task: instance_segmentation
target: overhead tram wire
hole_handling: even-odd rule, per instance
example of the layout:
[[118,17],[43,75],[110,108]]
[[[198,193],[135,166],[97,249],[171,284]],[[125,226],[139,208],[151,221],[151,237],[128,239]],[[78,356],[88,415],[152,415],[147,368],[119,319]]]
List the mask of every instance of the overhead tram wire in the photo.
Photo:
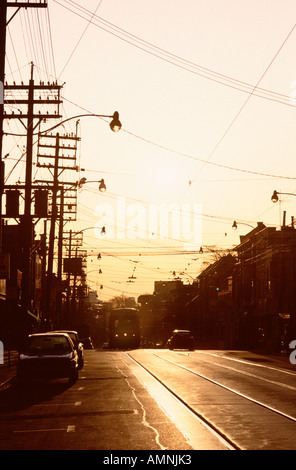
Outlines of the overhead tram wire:
[[[222,164],[215,162],[213,162],[173,149],[152,141],[144,137],[138,135],[126,129],[122,128],[121,131],[133,137],[156,147],[162,149],[166,151],[174,154],[180,157],[184,157],[193,160],[210,165],[228,170],[270,178],[292,180],[296,180],[296,177],[283,175],[278,175],[260,172],[258,171],[245,169]],[[90,114],[94,115],[94,113],[81,106],[69,99],[62,95],[62,99],[77,107],[82,110]],[[22,136],[25,134],[21,134],[4,132],[4,134],[9,135]],[[98,119],[105,120],[104,118],[98,116]],[[47,130],[43,131],[46,132]]]
[[88,22],[85,28],[79,38],[75,46],[66,62],[64,66],[59,74],[58,79],[60,79],[60,78],[67,66],[78,47],[87,30],[92,22],[92,20],[95,15],[97,11],[100,7],[103,1],[104,0],[100,0],[96,8]]
[[57,78],[56,65],[55,60],[55,56],[53,44],[52,32],[51,27],[51,23],[49,9],[50,8],[48,4],[47,10],[46,8],[47,19],[48,33],[50,48],[51,58],[54,75],[55,79]]
[[[200,216],[206,219],[213,220],[216,222],[224,223],[228,223],[233,221],[233,218],[229,217],[213,215],[202,212],[199,215]],[[134,204],[139,204],[142,206],[148,206],[152,203],[148,201],[144,201],[136,198],[135,198],[130,197],[126,198],[127,202],[130,202]],[[116,200],[116,198],[120,196],[119,194],[111,193],[105,193],[104,197]],[[93,212],[90,212],[89,208],[81,203],[81,207],[83,207],[86,215],[92,215],[93,217]],[[96,190],[88,188],[84,188],[82,189],[88,192],[94,192],[99,195],[99,190]],[[192,211],[188,211],[190,212],[184,211],[184,215],[193,216]],[[251,221],[243,221],[241,222],[250,223],[257,223],[253,220]]]
[[[293,107],[296,107],[291,101],[291,97],[287,95],[262,88],[256,86],[256,92],[253,91],[255,86],[248,83],[220,73],[187,60],[138,37],[96,15],[94,15],[96,21],[103,23],[105,27],[101,26],[88,17],[87,18],[73,9],[76,8],[81,11],[85,15],[93,15],[90,11],[85,8],[78,5],[75,8],[75,2],[69,2],[65,0],[60,0],[71,6],[71,8],[56,0],[53,1],[86,21],[91,21],[93,25],[143,51],[153,55],[171,64],[207,79],[220,84],[248,94],[273,101]],[[128,39],[123,38],[125,35]],[[112,28],[116,33],[112,32]],[[169,56],[169,59],[164,58]],[[140,47],[137,43],[141,44]],[[198,73],[195,69],[199,71]]]
[[[250,99],[255,93],[255,91],[269,70],[276,59],[287,42],[294,31],[296,26],[295,23],[289,33],[281,44],[277,51],[274,55],[262,74],[251,92],[247,97],[230,123],[210,153],[206,161],[209,162],[212,157],[226,137],[239,117],[246,106]],[[201,173],[206,163],[204,163],[203,167],[198,171],[196,175],[193,179],[193,181],[196,180],[197,176]],[[189,187],[187,187],[185,193],[188,191]]]
[[[265,177],[279,179],[296,180],[296,175],[295,177],[291,176],[270,174],[257,171],[253,170],[249,170],[213,162],[170,148],[163,145],[150,140],[144,137],[138,135],[122,127],[121,131],[133,137],[156,147],[166,151],[174,154],[180,157],[184,157],[193,160],[210,165],[228,170],[233,171]],[[66,101],[82,110],[91,114],[94,113],[63,96],[62,97],[64,101]],[[98,118],[103,120],[105,118]]]
[[[244,172],[245,173],[263,176],[275,178],[279,179],[296,179],[296,178],[285,176],[274,175],[248,170],[237,168],[230,166],[220,164],[213,162],[208,162],[206,160],[176,151],[176,150],[168,148],[144,138],[138,136],[126,130],[122,129],[125,132],[137,138],[163,149],[181,156],[212,165],[234,171]],[[289,99],[291,98],[285,95],[280,95]],[[252,86],[251,84],[247,86]],[[293,30],[296,27],[294,26]],[[58,3],[60,2],[55,2]],[[31,28],[26,28],[29,29]],[[158,46],[153,46],[156,47]],[[272,93],[274,92],[269,92]]]

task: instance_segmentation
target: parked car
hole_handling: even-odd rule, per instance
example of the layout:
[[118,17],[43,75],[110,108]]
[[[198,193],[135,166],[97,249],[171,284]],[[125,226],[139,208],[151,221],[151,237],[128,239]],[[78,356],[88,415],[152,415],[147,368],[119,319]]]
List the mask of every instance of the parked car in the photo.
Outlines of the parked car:
[[23,381],[37,379],[52,379],[69,377],[69,383],[74,383],[78,377],[78,355],[73,342],[67,333],[54,333],[40,333],[29,335],[24,348],[20,355],[17,367],[17,381]]
[[78,355],[78,359],[79,369],[81,369],[84,365],[84,346],[82,342],[80,340],[77,331],[69,330],[56,330],[53,332],[60,333],[67,333],[73,341],[74,347],[76,350]]
[[83,341],[83,345],[85,349],[94,349],[94,347],[92,341],[90,337],[86,338],[84,338]]
[[192,335],[190,330],[181,330],[177,329],[173,331],[173,332],[167,343],[167,345],[170,350],[177,349],[185,349],[194,350],[194,339]]

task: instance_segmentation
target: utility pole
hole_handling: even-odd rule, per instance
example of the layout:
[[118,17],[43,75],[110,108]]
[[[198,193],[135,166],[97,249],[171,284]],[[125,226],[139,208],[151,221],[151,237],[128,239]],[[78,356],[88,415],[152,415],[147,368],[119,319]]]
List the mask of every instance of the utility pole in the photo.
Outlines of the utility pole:
[[59,133],[56,134],[55,153],[54,175],[53,182],[52,207],[51,220],[49,242],[48,265],[46,286],[45,317],[46,322],[50,321],[49,320],[50,303],[53,268],[54,241],[55,235],[55,226],[57,215],[57,203],[58,181],[58,175],[59,153]]
[[[27,315],[30,310],[30,290],[31,284],[30,280],[31,266],[30,256],[33,239],[33,216],[31,213],[32,191],[32,169],[33,147],[33,137],[34,131],[40,122],[45,119],[56,119],[61,117],[59,113],[60,97],[60,91],[61,87],[55,83],[45,85],[45,83],[35,84],[33,74],[34,68],[32,63],[31,70],[31,77],[28,85],[5,85],[5,89],[21,94],[21,98],[5,99],[5,105],[19,105],[18,112],[4,113],[4,119],[17,119],[21,121],[27,131],[26,167],[25,184],[25,207],[21,222],[23,234],[23,255],[22,278],[21,322],[20,329],[20,336],[23,337],[27,335]],[[56,110],[52,113],[41,111],[41,106],[45,104],[54,106]],[[48,95],[48,99],[41,98],[41,92],[46,95]],[[39,91],[39,96],[35,98],[35,91]],[[24,92],[27,92],[27,98],[23,99]],[[34,119],[38,119],[37,124],[34,125]],[[39,110],[35,110],[35,106],[40,106]],[[27,125],[22,121],[27,119]],[[27,105],[27,111],[23,108]]]
[[73,328],[73,323],[75,319],[76,288],[76,284],[77,276],[82,278],[82,274],[83,268],[86,269],[86,259],[87,253],[77,249],[83,245],[83,235],[82,231],[78,232],[74,232],[71,230],[68,232],[64,232],[63,241],[64,239],[64,245],[68,252],[68,257],[64,259],[64,272],[67,273],[67,280],[68,288],[67,292],[66,315],[67,328]]
[[4,92],[5,70],[5,61],[6,39],[6,28],[7,6],[7,1],[2,1],[0,4],[0,84],[1,88],[0,105],[0,254],[2,251],[2,200],[4,180],[4,163],[2,157],[3,133],[3,125],[4,103]]
[[33,64],[31,67],[31,78],[29,82],[28,97],[27,135],[27,151],[26,164],[25,187],[25,209],[22,223],[23,235],[23,259],[22,282],[22,313],[21,318],[24,324],[21,327],[21,331],[24,331],[25,337],[27,334],[27,313],[30,307],[30,287],[31,289],[30,276],[31,266],[30,253],[33,240],[33,225],[31,215],[31,205],[32,183],[32,165],[33,141],[34,103],[33,105],[34,95]]
[[[60,178],[63,173],[73,174],[73,171],[78,172],[79,168],[76,163],[77,157],[77,145],[80,140],[78,136],[78,121],[76,127],[76,134],[48,134],[39,131],[39,135],[37,153],[37,168],[48,169],[48,174],[51,179],[35,179],[36,183],[44,185],[50,184],[52,188],[51,220],[49,240],[47,278],[43,316],[47,323],[50,321],[50,312],[54,312],[57,325],[61,324],[62,306],[62,259],[63,237],[63,227],[66,222],[76,219],[77,201],[77,182],[71,180],[73,176],[68,177],[71,181],[60,181]],[[55,306],[55,313],[51,306],[51,298],[53,282],[54,278],[53,273],[54,251],[56,227],[57,220],[59,220],[58,251],[57,274],[57,292]],[[60,199],[58,199],[58,193],[60,193]]]
[[64,312],[62,312],[62,273],[63,239],[64,216],[64,189],[62,186],[60,195],[61,199],[60,204],[59,225],[58,246],[58,250],[57,277],[58,287],[56,297],[56,309],[58,328],[62,328],[64,320],[65,319],[61,317]]
[[[18,12],[22,8],[47,8],[47,2],[44,0],[39,0],[39,2],[30,2],[29,0],[25,2],[0,0],[0,90],[3,90],[3,99],[4,97],[5,71],[6,36],[6,28],[8,24]],[[3,123],[5,118],[4,113],[4,103],[1,98],[1,92],[0,94],[0,253],[2,250],[2,201],[4,181],[4,164],[2,155],[3,151]],[[16,10],[7,22],[7,16],[8,8],[15,8]]]

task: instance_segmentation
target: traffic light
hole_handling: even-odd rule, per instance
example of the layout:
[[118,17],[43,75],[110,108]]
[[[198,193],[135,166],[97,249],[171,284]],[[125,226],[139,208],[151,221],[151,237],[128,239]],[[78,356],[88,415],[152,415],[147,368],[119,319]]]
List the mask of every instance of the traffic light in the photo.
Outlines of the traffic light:
[[61,291],[67,293],[67,294],[69,293],[70,295],[70,289],[71,289],[69,285],[68,280],[63,280],[61,283]]

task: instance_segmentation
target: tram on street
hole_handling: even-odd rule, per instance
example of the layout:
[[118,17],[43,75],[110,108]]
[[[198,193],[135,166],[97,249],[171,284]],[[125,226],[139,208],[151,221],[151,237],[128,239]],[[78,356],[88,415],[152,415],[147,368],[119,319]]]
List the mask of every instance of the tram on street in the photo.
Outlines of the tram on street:
[[140,345],[140,328],[139,313],[137,309],[133,308],[116,308],[111,311],[109,321],[109,347],[112,349],[120,348],[121,349],[138,348]]

